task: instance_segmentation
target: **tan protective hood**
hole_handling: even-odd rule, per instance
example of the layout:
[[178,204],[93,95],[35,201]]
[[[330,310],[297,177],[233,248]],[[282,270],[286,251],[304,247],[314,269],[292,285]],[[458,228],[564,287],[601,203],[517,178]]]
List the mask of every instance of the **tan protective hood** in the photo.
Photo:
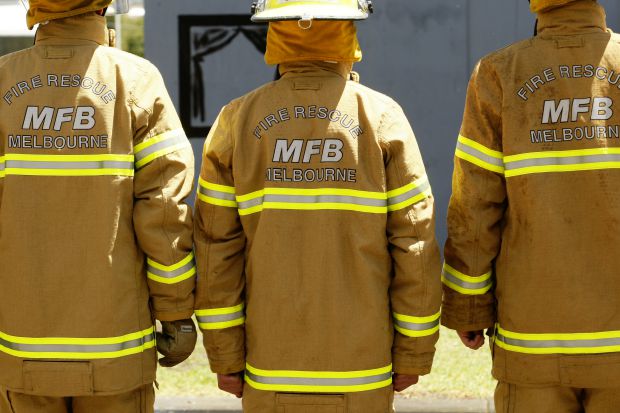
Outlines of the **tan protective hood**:
[[103,9],[111,4],[112,0],[29,0],[29,9],[27,15],[27,25],[30,30],[37,24],[46,21],[64,18],[78,15]]
[[[530,8],[532,13],[536,13],[564,5],[579,0],[531,0],[530,4]],[[589,1],[597,1],[595,0],[586,0]]]
[[270,23],[267,40],[267,50],[265,56],[266,64],[273,65],[296,61],[323,61],[351,63],[361,61],[362,57],[362,52],[358,41],[355,24],[350,21],[314,21],[309,29],[300,28],[297,21],[279,21]]

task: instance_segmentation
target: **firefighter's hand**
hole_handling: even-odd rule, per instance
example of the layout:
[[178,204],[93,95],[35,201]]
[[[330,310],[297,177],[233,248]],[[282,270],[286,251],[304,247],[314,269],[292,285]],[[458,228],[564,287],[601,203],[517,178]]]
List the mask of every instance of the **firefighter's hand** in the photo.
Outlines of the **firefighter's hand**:
[[163,367],[173,367],[187,359],[192,353],[195,347],[197,339],[197,334],[194,322],[190,319],[185,320],[171,321],[162,321],[162,333],[157,332],[157,349],[164,357],[159,360],[159,364]]
[[464,345],[469,348],[475,350],[479,349],[485,342],[484,333],[481,329],[478,331],[457,331],[458,336]]
[[238,373],[230,374],[217,374],[218,386],[219,389],[234,395],[238,398],[241,398],[243,394],[243,372]]
[[416,375],[407,375],[403,374],[395,373],[393,377],[393,384],[395,392],[401,392],[413,385],[417,384],[420,376]]

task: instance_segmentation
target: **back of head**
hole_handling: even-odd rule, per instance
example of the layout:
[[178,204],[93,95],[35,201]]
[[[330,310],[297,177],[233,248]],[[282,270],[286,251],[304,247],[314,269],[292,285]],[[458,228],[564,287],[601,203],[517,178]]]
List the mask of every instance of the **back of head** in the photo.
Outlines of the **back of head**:
[[109,6],[112,0],[29,0],[29,9],[27,15],[27,25],[31,29],[37,24],[42,22],[74,16],[103,9]]

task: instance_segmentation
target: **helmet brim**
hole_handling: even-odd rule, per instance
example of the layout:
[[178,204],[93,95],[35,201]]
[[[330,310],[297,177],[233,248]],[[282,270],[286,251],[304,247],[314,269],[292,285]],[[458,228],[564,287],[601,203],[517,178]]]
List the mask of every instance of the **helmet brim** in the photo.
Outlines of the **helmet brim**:
[[287,7],[265,10],[252,16],[251,20],[254,22],[265,22],[291,20],[303,20],[307,19],[318,20],[366,20],[369,16],[368,14],[360,10],[353,11],[350,7],[338,6],[331,6],[317,7],[313,8],[313,13],[309,15],[307,6],[287,6]]

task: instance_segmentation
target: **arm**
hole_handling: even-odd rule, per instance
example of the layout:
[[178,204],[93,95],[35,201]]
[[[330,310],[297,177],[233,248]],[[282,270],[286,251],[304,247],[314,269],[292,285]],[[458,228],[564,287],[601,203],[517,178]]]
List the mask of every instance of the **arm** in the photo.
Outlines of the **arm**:
[[211,130],[204,147],[195,216],[195,230],[194,234],[199,275],[196,304],[196,314],[199,325],[204,334],[204,344],[209,358],[211,369],[216,373],[223,375],[237,373],[245,369],[244,289],[245,285],[245,236],[237,209],[232,167],[233,145],[229,130],[233,117],[231,107],[225,107]]
[[147,279],[154,316],[162,322],[189,319],[193,313],[195,278],[196,271],[192,249],[192,220],[190,207],[184,202],[192,190],[194,171],[194,161],[191,147],[168,95],[159,72],[153,69],[143,74],[137,89],[132,92],[135,122],[134,143],[135,166],[134,189],[134,226],[138,243],[146,255]]
[[453,190],[448,213],[448,238],[445,248],[445,262],[443,271],[444,297],[442,324],[458,331],[463,342],[471,348],[480,348],[482,337],[481,330],[492,327],[496,321],[493,271],[494,261],[499,252],[501,241],[501,222],[504,215],[506,196],[501,138],[501,116],[502,94],[500,82],[492,69],[482,62],[475,68],[468,90],[464,119],[457,145],[453,183]]
[[[388,191],[388,209],[387,232],[393,264],[393,277],[390,289],[390,295],[394,324],[396,330],[393,347],[393,369],[397,375],[424,375],[430,372],[438,336],[441,298],[440,257],[435,235],[433,198],[421,155],[412,130],[401,108],[396,105],[388,113],[379,134],[386,144],[386,176]],[[397,376],[395,380],[395,387],[399,385]]]

